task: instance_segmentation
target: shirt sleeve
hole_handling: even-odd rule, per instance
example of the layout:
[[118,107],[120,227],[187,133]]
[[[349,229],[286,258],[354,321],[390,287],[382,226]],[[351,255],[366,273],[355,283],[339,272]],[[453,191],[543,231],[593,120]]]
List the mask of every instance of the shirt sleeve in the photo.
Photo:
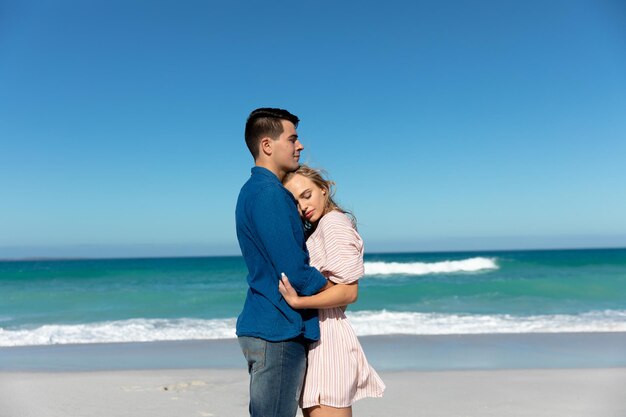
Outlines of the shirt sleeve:
[[328,277],[332,282],[343,284],[348,284],[356,281],[364,275],[363,254],[363,241],[347,216],[343,213],[337,211],[333,211],[325,215],[322,219],[319,224],[324,253],[324,265],[320,267],[324,275]]
[[312,295],[320,291],[326,284],[326,278],[316,269],[309,265],[309,256],[305,246],[301,221],[295,208],[293,201],[290,201],[285,191],[275,187],[266,187],[253,198],[254,204],[247,207],[253,226],[256,230],[260,245],[262,245],[269,257],[268,261],[271,263],[276,273],[276,286],[281,272],[286,274],[295,290],[301,295]]

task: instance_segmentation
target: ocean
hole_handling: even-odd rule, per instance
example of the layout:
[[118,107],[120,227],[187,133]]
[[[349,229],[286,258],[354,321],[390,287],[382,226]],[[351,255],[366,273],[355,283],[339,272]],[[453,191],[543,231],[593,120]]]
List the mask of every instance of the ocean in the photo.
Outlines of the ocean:
[[[626,332],[626,249],[592,249],[586,250],[554,250],[431,253],[365,254],[366,275],[360,280],[358,302],[349,306],[347,314],[358,335],[433,335]],[[241,257],[0,261],[0,347],[131,342],[222,339],[234,339],[236,318],[242,307],[247,288],[245,263]]]

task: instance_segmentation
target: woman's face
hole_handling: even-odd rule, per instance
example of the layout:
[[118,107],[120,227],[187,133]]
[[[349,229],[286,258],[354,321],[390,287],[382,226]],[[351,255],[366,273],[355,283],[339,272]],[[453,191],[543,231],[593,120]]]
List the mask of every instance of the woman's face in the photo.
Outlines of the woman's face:
[[292,193],[298,204],[298,208],[300,212],[300,216],[304,219],[313,224],[317,223],[324,214],[327,202],[327,192],[321,188],[308,178],[299,174],[294,174],[284,186]]

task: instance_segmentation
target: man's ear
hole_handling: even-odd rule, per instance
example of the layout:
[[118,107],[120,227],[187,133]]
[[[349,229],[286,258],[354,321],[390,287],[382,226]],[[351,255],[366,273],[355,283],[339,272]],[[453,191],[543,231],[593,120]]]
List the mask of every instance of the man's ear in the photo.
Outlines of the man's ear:
[[265,155],[269,155],[268,156],[272,154],[272,144],[273,140],[269,137],[265,137],[260,140],[259,149],[261,153],[262,151]]

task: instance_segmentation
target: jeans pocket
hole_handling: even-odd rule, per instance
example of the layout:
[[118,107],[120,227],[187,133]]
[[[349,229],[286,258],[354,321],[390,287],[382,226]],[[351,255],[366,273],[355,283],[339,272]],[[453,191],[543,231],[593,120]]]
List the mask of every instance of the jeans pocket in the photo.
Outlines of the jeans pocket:
[[238,338],[239,343],[245,358],[248,363],[248,370],[249,374],[253,374],[262,369],[265,365],[267,342],[262,339],[251,337],[243,336]]

